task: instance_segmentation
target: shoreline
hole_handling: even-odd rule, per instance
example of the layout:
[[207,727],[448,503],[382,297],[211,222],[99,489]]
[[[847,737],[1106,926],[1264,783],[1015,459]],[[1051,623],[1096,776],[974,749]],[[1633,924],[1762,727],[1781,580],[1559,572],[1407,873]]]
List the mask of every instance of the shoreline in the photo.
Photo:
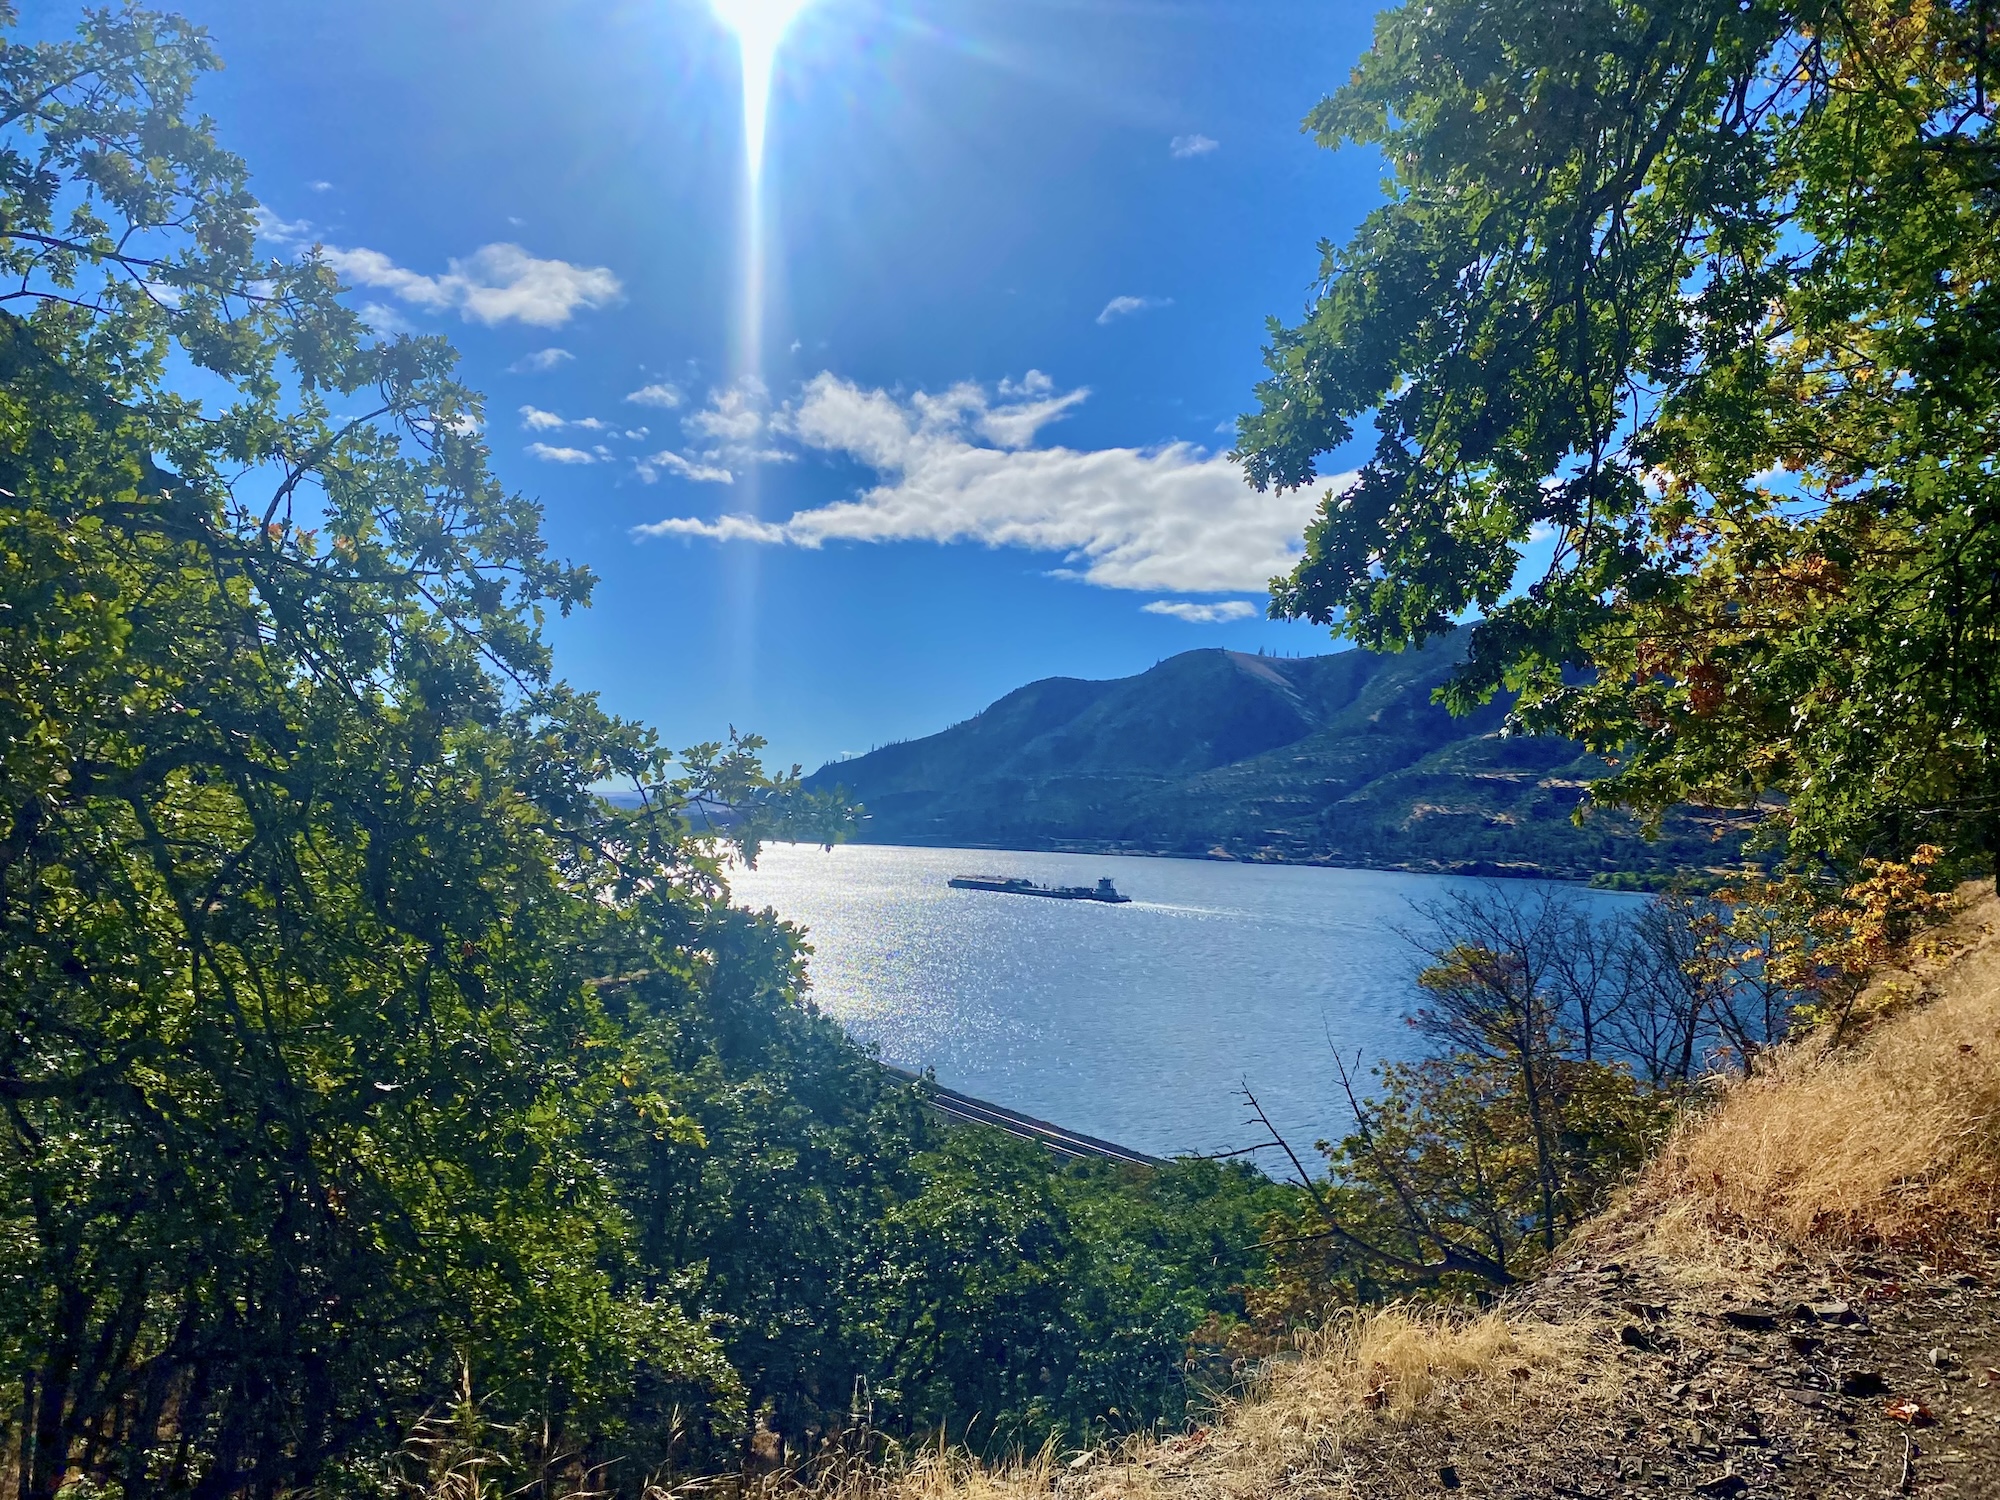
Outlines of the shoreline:
[[1102,840],[1052,840],[1026,847],[1019,844],[968,840],[875,839],[860,836],[846,842],[888,848],[963,849],[985,852],[1169,859],[1203,862],[1360,870],[1470,878],[1535,880],[1581,885],[1600,890],[1657,891],[1678,883],[1711,884],[1733,872],[1707,868],[1584,871],[1572,866],[1554,867],[1523,861],[1481,859],[1396,861],[1346,855],[1293,856],[1271,847],[1241,854],[1216,846],[1205,852],[1133,846]]

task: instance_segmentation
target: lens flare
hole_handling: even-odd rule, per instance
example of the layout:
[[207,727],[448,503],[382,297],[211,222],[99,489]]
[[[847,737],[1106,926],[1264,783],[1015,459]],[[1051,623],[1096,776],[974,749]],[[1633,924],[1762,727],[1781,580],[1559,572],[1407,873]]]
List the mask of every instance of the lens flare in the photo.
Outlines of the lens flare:
[[[737,38],[740,57],[745,162],[740,297],[735,360],[737,380],[747,387],[761,391],[766,263],[763,170],[769,106],[777,53],[789,26],[810,0],[710,0],[716,16]],[[725,632],[725,673],[739,712],[754,713],[759,572],[758,548],[735,548],[725,586],[726,610],[733,624]],[[753,515],[761,513],[760,477],[755,457],[740,463],[736,497],[742,509]]]
[[717,17],[737,36],[741,57],[744,134],[747,163],[753,182],[761,173],[770,92],[777,50],[788,27],[810,0],[711,0]]

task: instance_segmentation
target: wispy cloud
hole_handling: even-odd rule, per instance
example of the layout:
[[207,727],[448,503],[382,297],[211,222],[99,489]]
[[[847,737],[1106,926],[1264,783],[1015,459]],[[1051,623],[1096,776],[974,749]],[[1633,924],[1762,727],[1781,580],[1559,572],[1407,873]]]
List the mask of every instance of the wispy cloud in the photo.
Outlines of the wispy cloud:
[[510,373],[544,373],[574,360],[574,355],[560,347],[549,347],[525,355],[507,367]]
[[258,236],[275,244],[288,247],[301,246],[310,242],[314,233],[314,226],[307,219],[286,220],[261,204],[253,205],[251,212]]
[[450,259],[445,274],[430,276],[399,266],[388,256],[374,249],[324,247],[326,263],[352,285],[382,289],[401,301],[432,311],[457,310],[463,319],[492,326],[511,321],[539,327],[556,327],[568,322],[578,309],[598,308],[613,301],[623,292],[620,280],[608,268],[579,266],[559,259],[538,258],[513,243],[486,244],[467,257]]
[[1169,143],[1171,155],[1177,159],[1187,159],[1201,156],[1214,152],[1219,148],[1220,141],[1202,134],[1175,135]]
[[666,409],[678,408],[684,402],[684,393],[675,385],[665,382],[653,382],[645,385],[627,394],[624,398],[626,402]]
[[554,446],[537,441],[528,445],[526,450],[529,455],[543,461],[567,465],[588,465],[603,461],[611,456],[606,450],[587,450],[566,446]]
[[1143,612],[1170,617],[1192,624],[1213,624],[1249,618],[1261,613],[1257,606],[1246,601],[1236,600],[1208,603],[1179,600],[1155,600],[1141,607]]
[[1062,561],[1056,572],[1102,587],[1182,593],[1252,593],[1296,562],[1305,525],[1319,503],[1314,492],[1257,493],[1227,458],[1181,442],[1154,449],[1031,447],[1038,429],[1084,397],[1082,392],[1057,393],[1045,376],[991,390],[968,382],[936,394],[896,395],[822,373],[775,417],[771,428],[802,448],[846,458],[873,470],[880,482],[851,499],[795,512],[782,523],[749,516],[672,517],[635,529],[635,537],[683,536],[818,548],[830,541],[971,543],[1055,553]]
[[[692,459],[672,450],[663,450],[637,460],[635,467],[638,475],[644,483],[655,483],[664,473],[699,483],[734,484],[734,473],[726,468]],[[649,534],[670,534],[669,530]]]
[[555,412],[523,404],[518,410],[524,427],[535,431],[556,431],[568,429],[596,432],[617,431],[616,424],[594,417],[567,419]]
[[309,190],[315,193],[324,193],[333,189],[334,185],[330,180],[313,180],[307,184]]
[[635,535],[648,538],[675,536],[702,538],[723,542],[740,541],[768,544],[777,544],[790,540],[786,527],[741,514],[726,514],[711,522],[692,518],[671,518],[635,528]]
[[359,307],[359,317],[378,335],[389,337],[414,331],[414,326],[400,310],[385,303],[370,301]]
[[744,445],[762,433],[765,418],[762,406],[766,396],[763,386],[754,377],[732,386],[711,392],[704,407],[690,414],[683,422],[685,429],[722,444]]
[[1112,298],[1096,318],[1098,325],[1106,325],[1120,318],[1130,316],[1141,312],[1171,305],[1174,299],[1123,295]]

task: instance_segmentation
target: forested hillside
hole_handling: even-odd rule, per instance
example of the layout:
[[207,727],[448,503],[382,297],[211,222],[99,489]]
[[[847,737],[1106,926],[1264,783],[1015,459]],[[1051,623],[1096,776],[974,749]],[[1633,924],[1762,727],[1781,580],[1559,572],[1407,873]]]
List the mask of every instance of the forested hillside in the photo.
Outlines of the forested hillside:
[[1463,661],[1461,636],[1397,655],[1355,651],[1292,659],[1216,650],[1185,652],[1133,677],[1102,682],[1057,678],[1029,684],[947,731],[824,767],[805,782],[816,791],[842,790],[865,806],[857,836],[873,841],[1031,848],[1080,847],[1430,869],[1531,871],[1580,878],[1622,871],[1667,871],[1724,864],[1741,848],[1740,829],[1725,816],[1675,812],[1651,841],[1625,813],[1597,810],[1579,826],[1572,818],[1590,782],[1607,774],[1606,763],[1570,740],[1503,734],[1511,701],[1502,697],[1458,718],[1433,699]]

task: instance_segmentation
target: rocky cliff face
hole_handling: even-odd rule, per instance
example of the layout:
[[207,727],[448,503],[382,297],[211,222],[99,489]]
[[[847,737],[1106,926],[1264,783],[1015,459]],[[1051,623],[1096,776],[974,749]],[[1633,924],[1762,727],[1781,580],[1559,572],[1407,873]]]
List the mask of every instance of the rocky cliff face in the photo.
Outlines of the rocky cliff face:
[[1028,685],[939,734],[824,767],[807,783],[819,790],[842,786],[869,811],[863,837],[876,842],[1102,849],[1436,869],[1464,868],[1573,876],[1709,865],[1733,852],[1736,841],[1692,817],[1675,818],[1658,843],[1646,843],[1626,818],[1596,813],[1579,828],[1569,820],[1589,781],[1604,773],[1603,763],[1567,741],[1502,737],[1504,702],[1456,720],[1431,699],[1458,661],[1459,644],[1448,639],[1400,656],[1351,651],[1309,658],[1270,658],[1220,650],[1183,652],[1134,677],[1096,682],[1056,677]]

